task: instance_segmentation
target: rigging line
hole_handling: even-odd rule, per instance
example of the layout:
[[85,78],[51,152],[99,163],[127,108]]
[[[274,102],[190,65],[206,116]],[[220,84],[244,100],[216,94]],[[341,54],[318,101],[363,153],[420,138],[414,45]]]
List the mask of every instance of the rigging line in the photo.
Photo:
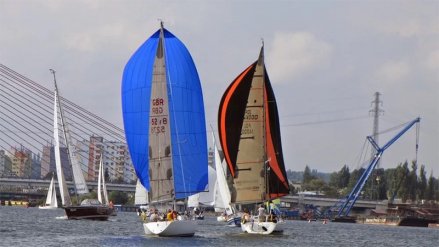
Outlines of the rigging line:
[[[28,101],[31,101],[29,102],[34,104],[33,105],[45,111],[46,113],[50,112],[47,110],[48,105],[42,105],[45,104],[37,99],[39,98],[32,97],[34,96],[25,92],[24,93],[25,97],[21,94],[20,94],[16,91],[22,92],[24,91],[22,91],[8,82],[2,79],[0,79],[2,81],[6,83],[10,86],[17,90],[8,90],[12,92],[13,92],[18,96],[13,96],[9,93],[5,92],[7,91],[1,90],[4,92],[14,99],[19,101],[23,103],[24,105],[24,103],[21,99]],[[29,99],[31,98],[37,102],[37,104],[36,104]],[[33,111],[37,109],[34,107],[32,107]],[[43,108],[43,106],[46,106],[46,108]],[[41,113],[40,111],[37,112]],[[2,87],[5,88],[7,87]]]
[[[19,116],[6,108],[1,108],[4,109],[5,109],[20,119],[27,123],[33,127],[34,127],[40,131],[43,131],[25,119]],[[34,133],[34,134],[38,132],[34,132],[20,122],[15,122],[19,125],[30,132]],[[42,146],[44,146],[44,144],[39,141],[32,136],[28,135],[27,137],[29,137],[34,141]],[[0,118],[11,126],[15,126],[10,122],[1,117]],[[39,135],[34,135],[37,137],[43,140],[46,139]],[[19,136],[18,134],[14,133],[14,134],[22,140],[24,140],[24,138]],[[0,97],[0,101],[8,105],[9,106],[11,106],[7,103],[5,103]],[[46,134],[50,139],[53,138],[49,135],[51,134]],[[32,145],[37,151],[38,149],[38,148]],[[46,132],[42,132],[40,133],[44,133]],[[30,142],[24,141],[28,143]],[[82,158],[86,158],[85,156]],[[16,108],[11,107],[14,109]],[[9,129],[6,130],[10,131]],[[12,117],[11,120],[13,120]]]
[[[118,131],[123,132],[123,129],[111,123],[104,119],[80,106],[69,100],[65,98],[61,97],[62,101],[66,101],[67,103],[72,105],[80,110],[85,112],[90,115],[99,120],[110,126]],[[52,92],[50,90],[35,82],[25,77],[20,74],[1,64],[0,63],[0,67],[4,67],[8,70],[22,78],[25,78],[21,80],[23,80],[28,81],[26,82],[34,85],[48,92]]]
[[[42,102],[37,100],[38,98],[33,97],[33,96],[28,94],[24,92],[24,94],[34,99],[40,103],[41,104],[35,104],[46,111],[46,113],[49,113],[51,111],[45,109],[41,107]],[[10,94],[2,90],[4,92],[15,99],[22,103],[26,105],[26,106],[30,106],[27,104],[23,103],[24,102],[18,99],[19,98],[14,97]],[[123,140],[123,139],[119,133],[116,134],[118,134],[118,138],[115,139]],[[17,88],[18,87],[12,86],[16,89],[21,90]],[[4,81],[9,85],[12,85],[8,83],[9,82]],[[49,97],[53,97],[51,94]],[[35,110],[37,109],[30,107]],[[38,112],[41,114],[41,113],[39,110]],[[10,90],[13,91],[15,92],[15,90]],[[1,79],[0,79],[0,80],[5,81]],[[83,127],[85,126],[80,125]],[[110,136],[114,137],[113,135]],[[46,106],[48,107],[47,104]],[[71,114],[74,115],[76,114]],[[101,131],[104,132],[106,131]],[[22,90],[21,92],[23,92]],[[20,96],[22,96],[21,94]],[[48,99],[47,101],[49,101]]]
[[355,120],[369,118],[369,116],[359,116],[361,117],[343,118],[330,120],[314,121],[300,123],[294,124],[285,124],[281,125],[281,127],[285,127],[302,126],[315,125],[322,124],[338,122],[353,120]]
[[[24,107],[20,104],[15,104],[24,110],[24,112],[30,113],[32,115],[36,117],[44,122],[48,124],[50,124],[50,122],[46,120],[48,119],[44,119],[40,116],[44,115],[42,113],[31,106],[19,100],[19,102],[26,106],[27,108]],[[2,100],[0,99],[3,103],[7,105],[16,111],[20,113],[23,113],[23,111],[21,111]],[[22,114],[28,117],[30,116],[26,114],[25,114]],[[1,88],[0,86],[0,91],[4,91]],[[36,123],[40,123],[41,122],[35,121]],[[9,98],[5,97],[7,98],[5,99],[11,99]],[[42,125],[43,127],[45,126],[43,125]],[[38,113],[40,114],[35,114]],[[35,111],[32,111],[33,110]]]
[[[14,97],[8,93],[2,90],[4,92],[15,99],[22,103],[26,105],[26,106],[30,106],[27,104],[23,103],[24,102],[18,99],[19,98]],[[48,105],[46,108],[42,108],[40,104],[34,104],[37,105],[41,108],[47,111],[45,112],[48,113],[52,111],[47,110],[48,108],[47,109]],[[37,98],[33,97],[33,96],[26,93],[24,94],[36,100],[40,103],[42,103],[42,102],[37,100]],[[115,139],[122,140],[124,139],[120,137],[122,136],[122,135],[118,133],[117,132],[118,138]],[[76,114],[72,114],[70,115],[77,116]],[[103,125],[98,124],[99,127]],[[114,135],[110,135],[110,136],[115,137]],[[53,97],[51,94],[49,97]],[[30,107],[35,110],[37,109]],[[17,87],[13,87],[16,89],[17,89]],[[38,112],[41,114],[41,113],[39,110]],[[84,127],[83,125],[80,126]],[[8,83],[10,85],[7,81],[6,83]],[[75,123],[77,123],[76,120]],[[10,90],[13,91],[15,90]],[[80,119],[79,116],[78,118]],[[106,131],[101,131],[104,132]],[[23,92],[22,90],[21,92]]]
[[408,122],[398,125],[382,131],[380,132],[378,132],[378,134],[382,134],[396,130],[406,125],[412,121],[408,121]]
[[358,157],[357,163],[357,167],[359,167],[363,159],[363,155],[364,155],[367,143],[367,139],[365,139],[362,146],[360,153],[360,155]]
[[[86,120],[93,121],[96,125],[94,126],[98,129],[101,129],[98,127],[104,127],[104,126],[100,124],[95,122],[92,120],[88,118],[84,115],[75,109],[67,105],[66,104],[66,108],[70,109],[74,112],[73,113],[70,111],[66,111],[70,114],[69,115],[75,116],[79,119],[81,119],[81,117],[86,118]],[[115,138],[120,140],[121,134],[119,133],[114,133],[116,134],[120,137],[117,138]],[[53,98],[53,95],[50,95],[48,96]],[[47,112],[50,112],[48,109]],[[75,121],[75,123],[79,123],[77,122]],[[84,127],[83,125],[80,126]],[[114,137],[113,135],[110,136]],[[106,129],[107,131],[109,130],[107,129]],[[48,99],[47,101],[49,101]],[[104,130],[103,132],[105,132]],[[51,100],[50,101],[51,103]]]
[[[17,143],[18,144],[20,144],[23,148],[23,145],[14,138],[9,135],[5,133],[6,136]],[[26,140],[23,141],[30,146],[31,146],[37,150],[38,150],[38,148]],[[7,128],[0,122],[1,127],[2,125],[6,130]],[[15,134],[18,138],[20,138],[19,136]],[[38,144],[38,140],[37,142],[34,138],[34,142],[35,140]],[[30,150],[25,147],[27,150],[32,151]],[[0,117],[0,118],[4,120],[1,116]],[[5,140],[1,139],[2,140],[4,141]],[[5,143],[7,143],[6,141]],[[34,153],[33,151],[32,153]]]
[[[106,128],[103,125],[99,124],[95,121],[94,121],[89,118],[86,120],[90,120],[97,124],[97,126],[102,127]],[[68,108],[72,109],[75,112],[79,113],[77,114],[70,114],[73,115],[78,115],[78,114],[82,116],[85,116],[74,109],[70,107]],[[112,132],[116,134],[120,137],[117,139],[120,139],[122,135],[118,133],[115,133],[114,131]],[[30,94],[24,93],[27,95],[33,98],[34,99],[36,98],[29,95]],[[112,131],[107,128],[106,130],[108,131]],[[51,94],[49,97],[53,97]],[[41,103],[43,102],[36,100]],[[14,87],[14,88],[18,89],[15,87]],[[47,112],[49,112],[48,109]],[[39,105],[38,103],[37,105]],[[103,132],[105,132],[104,130]]]
[[[23,90],[30,91],[34,94],[37,93],[42,96],[45,96],[40,98],[48,98],[52,97],[53,99],[53,93],[48,93],[41,90],[31,85],[29,86],[23,83],[20,79],[15,76],[11,75],[8,72],[7,75],[10,79],[8,80],[13,81],[16,83],[16,84],[22,88],[23,88],[22,92]],[[18,90],[20,90],[19,88]]]
[[120,138],[119,140],[124,139],[124,138],[123,134],[115,132],[116,131],[112,130],[96,121],[85,115],[75,109],[71,108],[70,106],[66,105],[66,109],[71,109],[71,110],[79,115],[85,119],[90,121],[94,123],[96,127],[97,126],[98,126],[103,129],[112,133]]
[[[15,154],[13,153],[2,145],[1,146],[1,141],[0,143],[0,148],[1,148],[5,151],[9,153],[11,157],[15,157]],[[41,166],[40,165],[40,169],[45,169],[43,170],[47,173],[51,172],[45,168]],[[26,151],[30,151],[31,154],[36,155],[35,153],[30,150],[26,149]],[[36,171],[36,169],[31,166],[31,171]],[[0,140],[7,144],[1,137],[0,135]],[[47,162],[47,160],[43,160],[42,155],[41,157],[41,161],[43,161]],[[12,163],[11,166],[11,170],[8,171],[12,173]],[[18,149],[11,146],[13,149],[17,150]],[[10,158],[8,155],[7,157],[10,159]],[[40,173],[41,175],[41,172]]]
[[[96,128],[94,129],[92,129],[86,125],[83,124],[79,121],[77,121],[69,116],[69,114],[68,113],[66,117],[65,115],[65,119],[69,121],[69,124],[71,128],[81,132],[81,133],[89,135],[89,132],[94,134],[99,132],[104,133],[108,138],[108,136],[113,138],[117,140],[118,141],[125,143],[125,139],[112,135],[109,133],[99,128],[98,128],[94,125],[91,126]],[[75,124],[77,125],[72,125]],[[78,128],[81,127],[83,128]],[[98,135],[101,136],[103,135]]]
[[[39,128],[27,120],[20,116],[15,113],[7,108],[3,107],[4,108],[0,108],[1,109],[3,109],[11,113],[18,118],[35,128],[42,133],[46,133],[45,131]],[[32,132],[33,131],[24,125],[19,121],[15,121],[15,124],[17,124],[24,128],[25,129],[30,132]],[[5,102],[0,98],[0,102],[1,102],[7,105],[13,109],[16,110],[15,108],[10,106],[9,104]],[[45,139],[41,136],[39,135],[35,135],[38,137],[42,139]],[[14,126],[14,124],[11,124],[9,121],[8,123],[12,126]],[[13,119],[9,117],[11,120],[15,120]],[[5,119],[1,117],[3,120]],[[0,112],[4,113],[3,111]]]

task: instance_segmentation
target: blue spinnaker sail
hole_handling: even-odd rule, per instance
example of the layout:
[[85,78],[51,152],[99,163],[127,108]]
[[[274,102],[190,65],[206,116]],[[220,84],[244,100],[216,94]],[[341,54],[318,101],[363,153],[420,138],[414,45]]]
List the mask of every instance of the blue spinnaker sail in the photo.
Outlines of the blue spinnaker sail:
[[[208,182],[207,167],[207,145],[204,106],[201,85],[195,65],[189,52],[181,41],[167,30],[163,28],[164,40],[165,62],[166,78],[169,106],[169,121],[171,134],[173,170],[175,198],[180,199],[204,190]],[[160,34],[160,29],[150,37],[132,56],[126,65],[123,76],[122,85],[122,105],[125,133],[131,157],[137,176],[146,189],[150,191],[149,174],[149,162],[148,158],[149,150],[149,116],[151,97],[151,88],[153,72],[153,66],[159,42]]]

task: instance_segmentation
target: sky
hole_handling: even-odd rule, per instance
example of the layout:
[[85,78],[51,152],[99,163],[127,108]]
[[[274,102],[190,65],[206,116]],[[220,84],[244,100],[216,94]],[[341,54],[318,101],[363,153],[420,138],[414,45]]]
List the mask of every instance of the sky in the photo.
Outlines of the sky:
[[[363,166],[364,156],[370,157],[370,149],[364,148],[367,136],[372,134],[373,118],[370,112],[376,91],[381,94],[383,112],[379,119],[379,131],[385,131],[421,116],[419,136],[419,152],[415,153],[416,129],[412,128],[384,152],[380,167],[393,169],[400,163],[417,159],[419,165],[426,165],[427,175],[439,176],[439,1],[374,1],[336,1],[324,0],[302,1],[246,0],[208,1],[197,0],[179,1],[160,0],[98,1],[78,0],[74,1],[56,0],[0,0],[0,63],[49,88],[54,88],[49,68],[56,70],[60,93],[66,98],[93,112],[118,126],[123,127],[121,104],[121,80],[124,67],[130,57],[143,42],[159,29],[159,20],[187,46],[197,67],[203,90],[206,115],[206,126],[217,126],[217,111],[222,94],[235,77],[257,59],[263,38],[265,46],[266,67],[275,93],[279,111],[285,164],[287,169],[303,171],[306,165],[321,172],[339,171],[345,163],[352,170]],[[388,132],[379,136],[378,142],[382,146],[398,132]]]

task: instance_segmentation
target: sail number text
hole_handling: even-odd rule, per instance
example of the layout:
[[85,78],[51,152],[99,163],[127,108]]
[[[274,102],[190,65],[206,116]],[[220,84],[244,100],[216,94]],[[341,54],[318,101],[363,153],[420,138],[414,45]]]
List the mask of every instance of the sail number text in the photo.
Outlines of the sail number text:
[[152,134],[154,134],[165,133],[166,131],[165,125],[167,125],[168,121],[167,117],[165,116],[159,116],[155,117],[154,115],[159,115],[164,113],[163,107],[165,104],[165,102],[163,98],[153,98],[151,104],[152,102],[151,115],[151,120],[150,125],[151,125],[150,129]]
[[244,120],[258,120],[259,116],[258,114],[253,114],[251,110],[247,110],[245,111]]

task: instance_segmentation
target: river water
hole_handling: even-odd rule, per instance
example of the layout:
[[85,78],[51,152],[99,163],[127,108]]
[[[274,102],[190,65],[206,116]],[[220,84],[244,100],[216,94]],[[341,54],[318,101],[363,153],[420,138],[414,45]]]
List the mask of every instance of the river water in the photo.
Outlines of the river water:
[[197,231],[194,237],[184,238],[174,238],[152,237],[143,235],[143,228],[136,214],[131,212],[119,212],[118,216],[112,218],[108,221],[66,220],[62,209],[52,210],[41,210],[37,208],[27,208],[4,206],[0,206],[0,246],[119,246],[220,246],[224,247],[235,246],[329,246],[333,247],[342,246],[439,246],[439,229],[430,228],[400,227],[339,223],[329,223],[325,225],[320,222],[292,221],[287,221],[284,233],[280,235],[271,235],[267,236],[243,234],[239,227],[229,227],[219,222],[213,217],[208,217],[204,220],[197,221],[198,225]]

